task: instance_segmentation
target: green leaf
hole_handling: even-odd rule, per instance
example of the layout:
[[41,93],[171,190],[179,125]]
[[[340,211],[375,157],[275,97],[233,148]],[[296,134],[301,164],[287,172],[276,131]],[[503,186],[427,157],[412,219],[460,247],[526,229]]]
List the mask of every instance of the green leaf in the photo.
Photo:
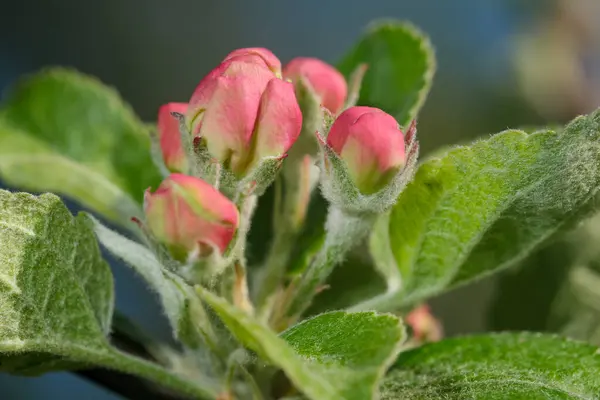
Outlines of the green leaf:
[[368,69],[363,79],[358,104],[380,108],[394,116],[403,127],[416,117],[425,100],[431,86],[436,64],[434,53],[428,38],[411,24],[404,22],[391,21],[375,24],[370,28],[359,42],[343,59],[338,65],[339,70],[349,79],[352,73],[363,63],[367,64]]
[[522,333],[518,334],[499,334],[451,339],[428,345],[401,354],[382,384],[382,400],[403,399],[420,399],[483,399],[487,400],[502,399],[597,399],[600,392],[600,355],[597,347],[549,335]]
[[92,78],[69,70],[55,68],[40,72],[19,82],[12,90],[0,109],[0,176],[7,184],[34,191],[51,191],[69,196],[86,206],[119,223],[125,223],[130,217],[139,215],[139,205],[145,189],[158,183],[160,176],[151,159],[147,128],[123,101],[116,92]]
[[112,277],[109,267],[101,257],[97,242],[84,214],[74,218],[56,195],[47,194],[37,197],[23,193],[11,193],[0,189],[0,292],[0,371],[26,375],[37,374],[52,370],[80,368],[91,364],[141,376],[156,382],[172,390],[199,398],[216,398],[216,384],[200,379],[191,382],[159,366],[120,352],[109,345],[108,335],[113,312],[114,294]]
[[370,312],[356,313],[335,312],[323,314],[304,321],[279,335],[222,299],[206,291],[199,289],[200,295],[215,311],[238,340],[266,361],[281,368],[298,389],[312,400],[362,400],[376,398],[378,382],[399,351],[399,347],[404,337],[404,328],[395,316]]
[[108,265],[102,260],[93,233],[86,228],[83,216],[74,219],[58,197],[51,195],[36,197],[22,193],[16,194],[0,191],[0,299],[0,351],[4,353],[39,352],[62,355],[67,349],[85,349],[89,351],[97,351],[106,347],[112,317],[114,296],[112,277]]
[[305,320],[282,333],[281,336],[312,369],[322,372],[322,378],[342,381],[342,386],[339,390],[342,399],[363,399],[376,398],[376,385],[383,376],[390,362],[398,352],[404,336],[404,330],[398,318],[391,315],[372,313],[374,312],[350,313],[337,311],[327,313]]
[[403,280],[402,290],[387,294],[359,306],[385,310],[411,304],[437,294],[446,289],[504,268],[524,258],[546,240],[586,216],[595,205],[594,200],[600,185],[600,112],[577,118],[561,132],[543,131],[527,134],[521,131],[507,131],[477,142],[469,147],[459,147],[448,152],[442,157],[425,162],[400,197],[391,214],[389,230],[391,248]]

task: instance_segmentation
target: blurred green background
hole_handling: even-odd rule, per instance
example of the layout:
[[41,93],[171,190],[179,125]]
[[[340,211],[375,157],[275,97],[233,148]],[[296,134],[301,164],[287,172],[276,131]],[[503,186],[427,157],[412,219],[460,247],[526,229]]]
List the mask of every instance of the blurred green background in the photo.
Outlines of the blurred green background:
[[[381,18],[405,19],[414,23],[431,37],[439,63],[432,91],[419,118],[419,134],[424,156],[437,148],[497,132],[507,128],[562,123],[600,106],[600,2],[596,0],[512,0],[396,1],[329,1],[305,0],[301,2],[224,0],[124,1],[29,0],[19,1],[3,0],[0,15],[0,90],[4,90],[16,77],[48,65],[71,66],[116,87],[142,118],[152,122],[161,103],[187,100],[200,79],[233,48],[260,46],[271,48],[284,63],[295,56],[315,56],[333,63],[348,50],[371,20]],[[596,224],[590,223],[565,240],[555,241],[525,262],[529,268],[462,288],[432,301],[434,313],[442,318],[447,336],[493,329],[559,329],[579,337],[594,338],[588,326],[600,326],[594,306],[579,312],[588,330],[582,332],[579,324],[571,325],[568,306],[556,308],[556,295],[560,291],[560,304],[579,304],[567,279],[574,276],[566,268],[575,264],[593,274],[597,257]],[[112,399],[117,397],[70,374],[60,373],[33,379],[0,375],[0,399],[31,399],[61,398]],[[168,341],[169,332],[158,316],[156,300],[147,293],[140,280],[114,262],[118,308],[148,330]],[[269,230],[258,222],[252,250],[258,259],[268,239],[261,234]],[[351,266],[338,273],[339,279],[352,281],[355,272]],[[497,298],[506,299],[505,306],[495,306]]]

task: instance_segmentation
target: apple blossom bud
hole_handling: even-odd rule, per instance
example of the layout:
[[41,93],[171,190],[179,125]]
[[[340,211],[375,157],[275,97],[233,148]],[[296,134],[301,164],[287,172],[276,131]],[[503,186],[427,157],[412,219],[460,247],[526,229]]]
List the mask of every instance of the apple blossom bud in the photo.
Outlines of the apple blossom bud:
[[185,114],[187,107],[187,103],[168,103],[159,108],[157,124],[161,149],[164,163],[167,168],[173,172],[183,172],[187,170],[187,159],[185,150],[182,145],[180,130],[180,122],[170,113],[175,112]]
[[239,177],[244,176],[266,157],[282,157],[298,137],[301,128],[302,118],[292,85],[277,78],[260,56],[248,58],[247,52],[229,58],[203,79],[192,97],[187,115],[191,122],[190,129],[194,136],[202,139],[210,155]]
[[277,77],[281,78],[281,63],[279,59],[269,50],[265,48],[242,48],[233,51],[227,55],[223,61],[226,61],[241,57],[242,56],[259,57],[265,64]]
[[233,63],[247,63],[265,67],[276,77],[281,77],[281,61],[270,51],[263,48],[242,48],[229,53],[221,63],[202,79],[196,88],[190,100],[190,106],[186,118],[189,127],[193,134],[197,134],[204,112],[216,89],[219,77],[225,74],[229,67]]
[[236,206],[215,188],[201,179],[181,174],[174,173],[164,180],[155,192],[146,191],[144,206],[148,227],[150,231],[158,241],[166,245],[176,259],[184,262],[191,253],[207,255],[214,249],[222,253],[226,250],[233,237],[238,225],[239,216]]
[[443,335],[443,330],[440,323],[431,313],[429,306],[425,304],[417,307],[408,314],[405,319],[406,323],[412,328],[415,341],[419,343],[428,342],[432,342],[441,340]]
[[364,194],[371,194],[378,191],[388,184],[397,173],[403,168],[406,163],[405,143],[404,136],[395,119],[390,115],[378,109],[370,107],[351,107],[340,115],[332,125],[327,138],[327,144],[346,164],[349,174],[359,191]]
[[283,71],[283,75],[285,79],[289,79],[296,84],[300,78],[305,80],[319,98],[321,104],[333,114],[337,114],[343,107],[348,91],[347,84],[343,75],[332,66],[316,58],[299,57],[290,61],[285,67]]

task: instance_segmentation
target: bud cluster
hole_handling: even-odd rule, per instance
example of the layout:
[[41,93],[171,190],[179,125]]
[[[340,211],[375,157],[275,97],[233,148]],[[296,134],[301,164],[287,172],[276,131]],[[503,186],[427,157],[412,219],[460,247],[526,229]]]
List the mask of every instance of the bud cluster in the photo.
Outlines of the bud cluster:
[[[147,191],[145,199],[146,226],[152,238],[166,248],[173,259],[181,262],[214,254],[225,255],[239,236],[238,228],[246,217],[237,210],[242,207],[243,199],[261,194],[273,181],[289,151],[303,131],[312,130],[307,140],[321,144],[321,183],[325,197],[338,208],[356,213],[383,211],[405,183],[416,158],[416,145],[414,124],[405,136],[393,117],[378,109],[367,107],[348,107],[348,86],[344,77],[333,67],[318,59],[301,57],[292,60],[282,70],[281,61],[270,51],[263,48],[244,48],[232,52],[200,81],[188,103],[169,103],[160,107],[158,114],[158,136],[164,167],[171,172],[155,192]],[[303,156],[297,159],[305,163],[309,158]],[[332,125],[322,123],[329,120],[334,121]]]

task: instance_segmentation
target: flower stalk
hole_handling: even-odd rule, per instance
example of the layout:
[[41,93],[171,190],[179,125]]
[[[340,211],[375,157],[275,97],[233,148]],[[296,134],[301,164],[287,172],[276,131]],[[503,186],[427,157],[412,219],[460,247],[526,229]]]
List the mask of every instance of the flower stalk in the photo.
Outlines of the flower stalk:
[[271,320],[271,325],[278,330],[283,330],[296,321],[310,305],[312,300],[331,273],[337,264],[341,262],[349,250],[363,239],[368,233],[375,220],[376,215],[370,213],[350,214],[332,205],[329,210],[326,223],[326,237],[324,245],[306,270],[291,283],[281,296],[281,301]]
[[260,314],[264,320],[268,320],[272,301],[278,291],[284,276],[293,247],[303,227],[311,196],[316,184],[317,173],[313,158],[307,155],[299,162],[286,164],[276,182],[276,198],[273,218],[274,222],[273,226],[274,234],[272,244],[263,267],[256,300],[261,310]]

